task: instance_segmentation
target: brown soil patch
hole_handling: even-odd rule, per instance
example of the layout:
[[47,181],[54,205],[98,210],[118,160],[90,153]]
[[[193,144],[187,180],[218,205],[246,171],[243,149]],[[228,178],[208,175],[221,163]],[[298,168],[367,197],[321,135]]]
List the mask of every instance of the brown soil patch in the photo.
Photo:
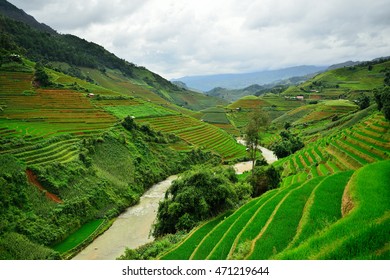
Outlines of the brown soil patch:
[[56,195],[47,191],[41,184],[38,180],[36,175],[34,174],[32,170],[28,169],[27,168],[26,173],[29,183],[35,186],[40,190],[45,192],[46,197],[53,201],[57,203],[62,203],[63,201]]

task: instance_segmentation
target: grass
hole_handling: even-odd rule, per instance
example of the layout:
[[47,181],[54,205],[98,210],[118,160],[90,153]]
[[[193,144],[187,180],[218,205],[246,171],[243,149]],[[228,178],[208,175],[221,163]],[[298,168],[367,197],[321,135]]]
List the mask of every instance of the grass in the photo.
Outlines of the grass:
[[[228,224],[228,228],[229,229],[225,230],[221,227],[215,230],[221,232],[218,234],[213,234],[209,236],[209,242],[214,245],[211,247],[207,256],[207,259],[211,259],[215,260],[226,259],[231,249],[235,239],[247,222],[256,211],[273,193],[272,191],[254,200],[255,204],[251,202],[246,204],[242,207],[240,209],[235,217],[235,220],[225,222]],[[217,237],[223,234],[220,238]]]
[[189,259],[192,253],[200,242],[201,242],[204,236],[224,219],[228,214],[224,214],[203,224],[197,228],[196,228],[190,232],[187,238],[180,243],[173,249],[160,257],[161,260],[184,260]]
[[104,109],[109,112],[116,116],[117,118],[122,119],[128,116],[134,116],[135,118],[156,117],[171,115],[177,114],[177,112],[158,106],[145,103],[145,104],[140,105],[124,106],[126,105],[110,106],[105,106]]
[[172,116],[155,117],[140,119],[136,120],[140,123],[149,123],[154,129],[175,134],[185,141],[195,146],[218,153],[225,160],[229,160],[237,158],[242,158],[246,156],[246,151],[244,146],[238,144],[233,137],[224,131],[212,125],[201,122],[191,117],[182,115],[176,115]]
[[209,254],[221,239],[234,223],[236,223],[239,218],[244,213],[252,209],[258,203],[259,199],[256,199],[246,204],[238,210],[236,211],[226,219],[215,227],[206,235],[191,256],[191,259],[195,259],[199,260],[206,259]]
[[311,236],[332,224],[336,221],[341,218],[341,200],[344,189],[353,172],[354,171],[349,171],[340,173],[321,179],[323,181],[318,184],[306,203],[305,207],[305,211],[301,219],[297,233],[293,241],[289,244],[289,248],[297,247],[298,245]]
[[53,249],[63,254],[75,248],[84,242],[92,235],[97,231],[99,227],[103,224],[105,220],[101,219],[98,219],[85,224],[78,230],[72,234],[66,239],[61,243],[58,244],[53,247]]
[[254,246],[252,253],[247,257],[250,259],[266,259],[278,252],[280,252],[286,247],[296,234],[297,228],[302,215],[303,210],[307,200],[313,190],[322,179],[323,178],[318,177],[303,184],[299,187],[293,190],[287,195],[284,197],[284,201],[277,210],[266,230],[257,236],[252,243]]
[[230,122],[226,116],[225,112],[207,112],[202,116],[202,120],[206,122],[212,123],[225,124],[229,124]]
[[[388,187],[388,179],[390,176],[390,159],[367,165],[355,172],[348,183],[346,192],[343,197],[349,197],[353,203],[354,207],[335,223],[318,233],[313,235],[297,247],[291,250],[290,249],[275,257],[283,259],[350,259],[357,258],[368,254],[367,250],[374,252],[383,248],[388,241],[388,226],[389,216],[390,190]],[[382,228],[375,234],[373,234],[372,228]],[[371,239],[369,237],[375,235],[375,238]],[[370,241],[368,244],[364,240]]]
[[233,258],[239,253],[239,249],[241,245],[249,240],[253,240],[259,234],[274,210],[275,208],[290,190],[296,188],[300,184],[293,184],[287,188],[281,189],[276,192],[267,200],[261,205],[248,221],[237,236],[233,244],[230,252],[228,258]]

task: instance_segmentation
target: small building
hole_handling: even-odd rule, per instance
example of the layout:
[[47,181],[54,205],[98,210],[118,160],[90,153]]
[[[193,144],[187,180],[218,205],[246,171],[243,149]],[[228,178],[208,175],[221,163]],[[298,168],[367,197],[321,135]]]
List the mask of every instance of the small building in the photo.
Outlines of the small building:
[[95,96],[95,94],[93,93],[88,93],[87,97],[92,98],[96,97]]
[[295,97],[297,98],[295,99],[300,100],[304,100],[304,96],[303,95],[299,95]]

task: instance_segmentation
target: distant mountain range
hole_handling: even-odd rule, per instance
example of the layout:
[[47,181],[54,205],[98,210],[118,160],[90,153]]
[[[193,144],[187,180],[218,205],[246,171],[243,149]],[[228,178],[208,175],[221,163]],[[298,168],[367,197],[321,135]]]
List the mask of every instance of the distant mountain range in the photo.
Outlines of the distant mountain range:
[[194,76],[188,76],[171,80],[174,81],[179,81],[185,83],[187,87],[199,90],[205,92],[218,87],[229,89],[241,89],[249,86],[255,84],[261,85],[273,83],[277,81],[293,77],[306,75],[324,71],[329,67],[327,66],[315,66],[301,65],[303,66],[298,66],[274,70],[269,70],[251,73],[233,74],[225,74]]

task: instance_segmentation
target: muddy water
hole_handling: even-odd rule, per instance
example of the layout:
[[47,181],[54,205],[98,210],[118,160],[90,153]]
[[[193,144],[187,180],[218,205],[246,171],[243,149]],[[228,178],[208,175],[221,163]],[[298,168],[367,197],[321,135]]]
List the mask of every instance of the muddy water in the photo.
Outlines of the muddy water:
[[124,253],[126,247],[135,248],[139,246],[152,241],[153,239],[150,235],[151,227],[156,217],[159,201],[163,198],[166,191],[173,181],[178,176],[172,176],[153,186],[140,198],[140,202],[137,205],[130,207],[116,219],[112,226],[103,234],[97,238],[88,246],[82,251],[74,257],[74,260],[114,260],[122,254]]
[[[177,176],[170,177],[163,181],[151,187],[140,199],[139,204],[130,207],[116,219],[112,226],[103,234],[97,238],[87,247],[74,257],[74,260],[113,260],[123,254],[126,247],[132,248],[136,248],[153,240],[150,234],[151,227],[156,217],[159,201],[163,198],[166,191]],[[238,174],[251,170],[252,164],[249,160],[249,162],[241,162],[233,166]],[[263,155],[269,163],[275,162],[275,157],[272,152],[264,148],[266,152],[262,151]]]
[[[234,168],[237,174],[241,174],[245,172],[246,171],[250,171],[252,168],[252,161],[248,161],[246,162],[241,162],[234,165]],[[267,162],[268,164],[272,164],[273,162],[277,161],[277,159],[276,155],[272,151],[260,146],[257,147],[261,150],[263,156]]]
[[[266,148],[261,146],[257,146],[260,150],[263,156],[267,162],[269,164],[271,164],[279,159],[277,157],[274,153],[274,152]],[[243,145],[246,145],[246,142],[244,140],[240,139],[238,139],[237,142]]]
[[271,164],[278,160],[277,156],[275,155],[273,151],[270,150],[260,146],[258,146],[261,151],[263,156],[269,165],[270,164]]

